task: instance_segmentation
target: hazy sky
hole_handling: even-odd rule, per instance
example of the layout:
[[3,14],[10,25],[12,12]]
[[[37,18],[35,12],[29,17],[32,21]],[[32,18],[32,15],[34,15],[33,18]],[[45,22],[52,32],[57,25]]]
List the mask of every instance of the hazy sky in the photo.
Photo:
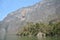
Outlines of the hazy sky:
[[0,0],[0,21],[4,19],[7,15],[7,14],[20,8],[29,6],[34,4],[40,1],[41,0]]

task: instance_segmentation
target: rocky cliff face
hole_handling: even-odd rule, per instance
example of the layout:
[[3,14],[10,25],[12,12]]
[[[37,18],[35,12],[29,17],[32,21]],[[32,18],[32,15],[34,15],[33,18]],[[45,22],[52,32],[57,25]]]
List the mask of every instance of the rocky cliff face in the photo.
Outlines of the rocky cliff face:
[[52,20],[56,19],[60,19],[60,0],[44,0],[36,4],[29,7],[22,8],[15,11],[7,15],[7,17],[3,20],[2,25],[3,29],[4,28],[8,27],[8,33],[16,33],[16,32],[20,26],[20,28],[25,24],[27,23],[25,22],[38,22],[38,21],[42,22],[47,23]]

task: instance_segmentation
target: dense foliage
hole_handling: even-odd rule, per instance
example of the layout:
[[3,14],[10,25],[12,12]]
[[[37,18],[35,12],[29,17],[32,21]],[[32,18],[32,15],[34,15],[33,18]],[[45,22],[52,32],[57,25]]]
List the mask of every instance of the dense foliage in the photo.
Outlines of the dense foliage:
[[19,30],[17,34],[19,36],[36,36],[38,33],[39,32],[45,33],[47,37],[48,36],[60,35],[60,22],[52,23],[46,24],[38,22],[40,23],[38,23],[28,22],[21,31]]

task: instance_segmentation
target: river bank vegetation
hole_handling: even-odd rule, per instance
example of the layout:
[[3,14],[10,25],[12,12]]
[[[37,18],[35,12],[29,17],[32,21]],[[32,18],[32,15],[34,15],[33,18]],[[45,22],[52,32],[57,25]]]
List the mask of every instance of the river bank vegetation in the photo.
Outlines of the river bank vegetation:
[[[22,29],[23,30],[18,30],[17,35],[22,37],[23,36],[30,36],[28,37],[33,36],[37,36],[37,35],[39,32],[44,33],[46,37],[49,36],[56,36],[60,35],[60,22],[50,23],[47,24],[39,22],[35,23],[33,22],[29,22],[25,25],[24,26]],[[42,36],[43,36],[43,35],[42,34]]]

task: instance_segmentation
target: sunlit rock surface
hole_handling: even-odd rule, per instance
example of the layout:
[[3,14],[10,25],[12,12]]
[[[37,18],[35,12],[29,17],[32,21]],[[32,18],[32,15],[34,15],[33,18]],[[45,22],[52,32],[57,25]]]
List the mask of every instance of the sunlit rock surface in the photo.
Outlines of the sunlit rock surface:
[[[17,30],[22,27],[23,25],[26,24],[26,22],[37,22],[40,21],[40,22],[48,23],[50,21],[55,19],[58,19],[59,20],[60,19],[60,0],[42,0],[41,2],[39,2],[29,7],[26,7],[16,10],[16,11],[12,12],[11,13],[7,15],[7,17],[2,21],[2,24],[0,25],[0,27],[5,28],[7,29],[8,34],[16,34]],[[1,29],[1,28],[0,28]],[[0,31],[1,31],[1,30]],[[1,34],[0,34],[1,35]],[[0,37],[1,37],[1,36]]]

